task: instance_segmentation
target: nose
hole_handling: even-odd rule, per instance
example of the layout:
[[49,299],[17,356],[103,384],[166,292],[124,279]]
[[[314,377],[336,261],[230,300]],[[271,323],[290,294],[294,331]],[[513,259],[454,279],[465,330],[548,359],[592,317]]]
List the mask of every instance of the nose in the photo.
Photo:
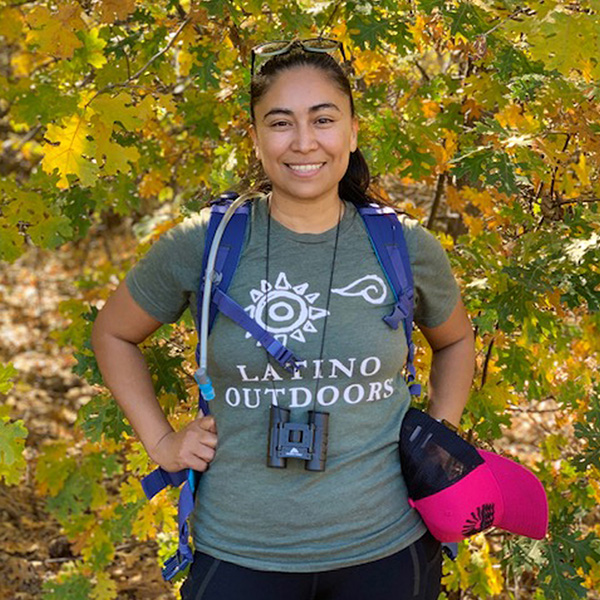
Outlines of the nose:
[[319,145],[313,128],[308,124],[298,123],[294,130],[294,137],[292,143],[292,149],[299,152],[304,153],[311,152]]

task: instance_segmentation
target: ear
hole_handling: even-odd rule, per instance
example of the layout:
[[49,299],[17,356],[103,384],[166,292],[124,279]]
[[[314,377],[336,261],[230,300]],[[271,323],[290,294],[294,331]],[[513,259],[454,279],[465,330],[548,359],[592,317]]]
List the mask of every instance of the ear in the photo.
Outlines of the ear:
[[357,117],[353,117],[352,121],[351,130],[351,152],[353,152],[357,149],[358,145],[358,130],[359,126]]
[[249,130],[250,135],[252,139],[254,145],[254,149],[257,160],[261,160],[260,152],[257,133],[255,126],[251,123]]

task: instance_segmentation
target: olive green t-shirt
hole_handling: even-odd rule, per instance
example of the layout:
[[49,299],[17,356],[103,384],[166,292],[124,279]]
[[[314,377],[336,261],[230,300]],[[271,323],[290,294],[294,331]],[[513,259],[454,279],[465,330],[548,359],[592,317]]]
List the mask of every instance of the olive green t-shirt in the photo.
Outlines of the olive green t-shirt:
[[[266,199],[254,201],[241,258],[228,294],[300,358],[300,369],[291,374],[269,361],[265,349],[225,315],[219,314],[209,337],[208,369],[217,397],[210,404],[218,428],[218,449],[209,470],[200,478],[192,524],[195,548],[220,559],[259,570],[308,572],[336,569],[386,557],[410,545],[426,531],[418,513],[409,506],[398,454],[399,428],[411,399],[402,375],[408,349],[402,325],[394,331],[381,319],[392,312],[394,298],[355,206],[347,202],[340,225],[320,234],[299,234],[271,219],[269,243]],[[209,211],[205,209],[163,235],[125,278],[135,302],[161,322],[175,322],[189,305],[194,315]],[[459,292],[444,251],[435,237],[413,220],[400,216],[407,243],[415,285],[415,321],[430,328],[444,323],[456,305]],[[330,413],[326,471],[307,471],[303,460],[289,459],[284,470],[266,467],[270,404],[291,409],[291,421],[306,423],[308,409]]]

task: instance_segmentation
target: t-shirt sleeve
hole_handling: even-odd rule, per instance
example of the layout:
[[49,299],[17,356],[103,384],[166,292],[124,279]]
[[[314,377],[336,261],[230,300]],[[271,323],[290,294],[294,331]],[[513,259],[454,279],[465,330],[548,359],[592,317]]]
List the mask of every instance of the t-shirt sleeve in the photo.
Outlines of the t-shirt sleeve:
[[150,249],[126,275],[125,281],[129,291],[136,303],[154,318],[164,323],[177,322],[189,304],[191,294],[196,293],[200,278],[205,235],[209,214],[207,209],[197,215],[188,218],[165,233],[152,245]]
[[415,304],[414,321],[418,324],[431,328],[439,326],[447,320],[458,302],[460,295],[459,287],[454,276],[447,256],[441,244],[433,234],[423,227],[415,220],[400,216],[407,245],[413,274],[415,293]]

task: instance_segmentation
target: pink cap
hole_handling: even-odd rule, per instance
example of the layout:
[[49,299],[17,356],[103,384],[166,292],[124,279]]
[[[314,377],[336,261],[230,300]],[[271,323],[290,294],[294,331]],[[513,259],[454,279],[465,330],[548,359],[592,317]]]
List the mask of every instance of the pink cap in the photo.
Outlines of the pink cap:
[[535,539],[541,539],[546,536],[548,525],[548,506],[545,491],[541,483],[532,472],[515,462],[488,451],[476,450],[485,461],[453,485],[436,493],[415,501],[410,501],[411,505],[417,509],[433,536],[441,542],[457,542],[492,526]]

